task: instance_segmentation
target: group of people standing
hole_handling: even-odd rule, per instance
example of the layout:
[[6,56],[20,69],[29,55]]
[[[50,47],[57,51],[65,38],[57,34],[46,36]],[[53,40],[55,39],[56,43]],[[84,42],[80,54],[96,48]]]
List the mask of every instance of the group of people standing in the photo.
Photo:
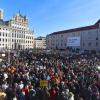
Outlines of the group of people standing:
[[[13,57],[13,59],[12,64],[8,65],[7,62],[8,61],[4,61],[2,65],[0,67],[0,100],[100,100],[100,70],[97,69],[97,65],[100,60],[99,56],[93,54],[89,55],[85,54],[73,55],[69,55],[65,57],[60,57],[59,55],[43,54],[34,54],[31,52],[23,52],[17,57]],[[41,80],[45,80],[48,81],[48,85],[46,86],[41,86],[40,83]]]

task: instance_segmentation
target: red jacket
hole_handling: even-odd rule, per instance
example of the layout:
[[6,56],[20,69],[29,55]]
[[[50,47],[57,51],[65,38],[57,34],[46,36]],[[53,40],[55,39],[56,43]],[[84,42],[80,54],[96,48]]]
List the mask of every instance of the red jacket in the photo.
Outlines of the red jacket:
[[51,89],[50,92],[50,100],[54,100],[56,93],[55,89]]
[[25,94],[27,97],[28,95],[28,90],[29,89],[25,88],[21,91],[26,93]]

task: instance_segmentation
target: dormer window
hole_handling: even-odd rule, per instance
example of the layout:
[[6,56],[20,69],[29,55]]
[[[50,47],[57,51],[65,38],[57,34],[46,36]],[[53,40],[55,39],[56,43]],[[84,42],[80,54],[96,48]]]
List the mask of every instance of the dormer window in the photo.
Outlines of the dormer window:
[[96,40],[98,40],[98,37],[96,37]]

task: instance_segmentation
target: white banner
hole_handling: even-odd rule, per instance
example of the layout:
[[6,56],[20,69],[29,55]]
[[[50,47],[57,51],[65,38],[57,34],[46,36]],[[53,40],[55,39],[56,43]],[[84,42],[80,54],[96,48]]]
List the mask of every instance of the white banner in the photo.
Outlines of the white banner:
[[68,37],[67,40],[67,46],[80,46],[80,37]]

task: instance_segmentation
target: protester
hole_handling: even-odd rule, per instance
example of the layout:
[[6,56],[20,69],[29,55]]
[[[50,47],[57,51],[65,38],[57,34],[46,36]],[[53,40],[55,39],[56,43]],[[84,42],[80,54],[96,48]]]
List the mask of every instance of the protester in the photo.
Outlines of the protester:
[[[0,100],[5,100],[5,96],[7,100],[82,100],[80,99],[87,100],[100,100],[100,72],[96,67],[98,63],[99,61],[100,63],[100,57],[96,56],[98,55],[91,54],[87,54],[69,55],[66,57],[61,57],[58,55],[38,54],[34,54],[31,52],[26,52],[21,52],[21,54],[17,57],[13,58],[12,62],[9,66],[7,63],[9,62],[5,61],[3,64],[0,69],[0,95]],[[48,85],[46,86],[41,86],[40,83],[41,80],[45,80],[48,81]],[[2,98],[3,96],[3,99],[1,99]]]
[[0,100],[5,100],[6,98],[6,93],[4,93],[0,88]]

